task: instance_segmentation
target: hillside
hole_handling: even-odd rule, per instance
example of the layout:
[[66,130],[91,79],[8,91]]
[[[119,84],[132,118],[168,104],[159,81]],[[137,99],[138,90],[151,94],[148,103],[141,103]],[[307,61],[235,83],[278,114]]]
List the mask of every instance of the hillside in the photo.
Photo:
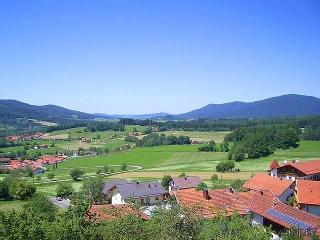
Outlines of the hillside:
[[40,106],[32,105],[14,100],[0,100],[0,120],[7,120],[19,118],[45,119],[51,119],[61,118],[84,119],[93,119],[94,117],[93,115],[85,113],[64,108],[59,106],[53,105],[46,105]]
[[315,97],[292,94],[274,97],[263,100],[251,102],[233,102],[221,104],[210,104],[203,107],[183,114],[175,115],[176,118],[183,119],[213,118],[217,119],[222,118],[267,118],[271,117],[292,116],[320,115],[320,99]]

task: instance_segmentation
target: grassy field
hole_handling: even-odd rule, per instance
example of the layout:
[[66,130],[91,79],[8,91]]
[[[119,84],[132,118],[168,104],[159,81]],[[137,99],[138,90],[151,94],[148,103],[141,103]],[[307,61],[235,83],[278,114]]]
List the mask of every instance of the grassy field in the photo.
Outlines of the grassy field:
[[[167,172],[214,172],[215,170],[216,164],[223,160],[227,160],[227,153],[219,152],[199,152],[197,149],[198,145],[177,145],[173,146],[168,146],[146,147],[136,148],[127,152],[116,152],[106,156],[84,157],[71,159],[61,164],[62,168],[77,166],[85,167],[98,166],[102,166],[106,164],[116,164],[120,165],[124,162],[131,165],[138,165],[144,168],[140,171]],[[236,167],[245,172],[254,172],[267,170],[268,166],[272,159],[276,159],[280,161],[294,159],[305,159],[320,158],[320,142],[302,141],[297,149],[282,150],[278,150],[273,154],[265,158],[245,160],[241,162],[236,163]]]
[[193,140],[205,142],[209,142],[209,141],[213,140],[217,143],[221,143],[224,139],[224,138],[229,132],[208,131],[201,132],[197,131],[196,131],[164,131],[166,132],[162,132],[166,135],[170,135],[179,136],[181,135],[188,136]]

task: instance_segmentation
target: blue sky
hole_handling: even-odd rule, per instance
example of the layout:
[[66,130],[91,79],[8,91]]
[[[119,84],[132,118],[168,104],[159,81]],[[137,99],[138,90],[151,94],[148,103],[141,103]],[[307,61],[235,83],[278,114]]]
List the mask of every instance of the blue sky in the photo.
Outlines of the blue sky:
[[220,103],[238,100],[243,101],[251,101],[289,93],[305,94],[320,97],[320,0],[289,0],[199,1],[176,0],[160,1],[125,0],[82,1],[78,0],[58,1],[53,0],[39,1],[23,1],[3,0],[0,4],[0,75],[1,99],[15,99],[38,105],[47,104],[54,104],[73,109],[89,112],[120,113],[143,113],[160,112],[179,113],[188,111],[210,103]]

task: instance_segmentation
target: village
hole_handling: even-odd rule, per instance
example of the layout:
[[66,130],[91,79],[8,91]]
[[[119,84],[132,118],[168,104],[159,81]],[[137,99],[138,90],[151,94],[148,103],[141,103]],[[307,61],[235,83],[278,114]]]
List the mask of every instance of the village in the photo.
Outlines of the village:
[[[133,182],[119,179],[105,182],[103,192],[105,200],[108,204],[100,205],[92,205],[87,214],[90,218],[96,221],[109,221],[121,216],[128,214],[135,214],[145,220],[152,218],[152,211],[158,208],[171,208],[174,202],[183,208],[190,208],[195,207],[197,217],[205,219],[212,219],[221,213],[231,216],[236,212],[241,216],[252,216],[252,224],[270,227],[273,231],[277,232],[285,230],[289,230],[293,227],[299,229],[301,235],[308,236],[313,234],[320,235],[320,180],[320,160],[316,160],[303,162],[295,161],[291,162],[285,161],[281,166],[277,161],[273,160],[270,165],[268,172],[257,174],[243,184],[243,191],[238,192],[233,188],[210,190],[206,188],[200,190],[199,187],[203,181],[200,177],[194,176],[185,176],[173,178],[169,183],[168,190],[157,181],[141,182]],[[139,204],[140,210],[135,209],[134,204]],[[275,233],[274,238],[278,239]]]

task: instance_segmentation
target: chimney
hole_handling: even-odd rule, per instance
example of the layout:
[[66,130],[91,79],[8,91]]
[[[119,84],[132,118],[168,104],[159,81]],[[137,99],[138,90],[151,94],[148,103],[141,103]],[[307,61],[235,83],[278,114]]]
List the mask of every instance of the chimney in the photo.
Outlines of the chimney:
[[212,198],[209,196],[208,189],[203,189],[203,196],[205,200],[209,200]]
[[151,189],[151,185],[149,183],[148,185],[149,189]]

